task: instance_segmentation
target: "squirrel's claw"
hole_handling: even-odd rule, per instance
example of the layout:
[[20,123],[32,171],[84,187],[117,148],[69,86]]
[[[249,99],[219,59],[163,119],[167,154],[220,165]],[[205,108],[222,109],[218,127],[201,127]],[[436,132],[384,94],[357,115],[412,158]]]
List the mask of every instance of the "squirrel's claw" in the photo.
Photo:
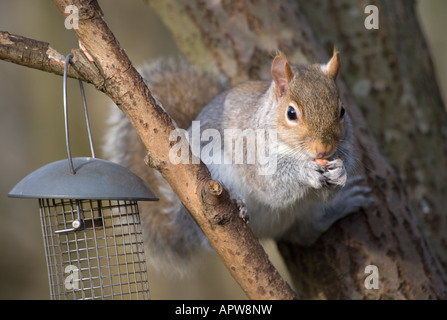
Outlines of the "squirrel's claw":
[[247,225],[249,222],[249,218],[248,211],[245,204],[242,200],[238,199],[237,201],[236,199],[236,203],[239,210],[239,216]]

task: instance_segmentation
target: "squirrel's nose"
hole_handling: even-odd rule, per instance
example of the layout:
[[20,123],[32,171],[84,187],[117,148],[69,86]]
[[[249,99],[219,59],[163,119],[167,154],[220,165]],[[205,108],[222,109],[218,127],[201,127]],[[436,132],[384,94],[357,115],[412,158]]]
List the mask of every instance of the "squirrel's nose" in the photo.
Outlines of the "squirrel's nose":
[[315,156],[315,158],[324,159],[330,157],[334,152],[334,145],[329,143],[324,143],[320,141],[314,141],[313,143],[312,150]]

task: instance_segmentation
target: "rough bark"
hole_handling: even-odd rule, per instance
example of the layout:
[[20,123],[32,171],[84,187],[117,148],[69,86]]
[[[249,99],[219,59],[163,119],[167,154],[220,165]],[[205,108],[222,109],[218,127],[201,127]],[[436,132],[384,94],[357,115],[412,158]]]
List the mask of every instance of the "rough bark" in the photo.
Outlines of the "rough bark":
[[[4,31],[0,31],[0,59],[24,66],[60,75],[63,75],[65,61],[65,57],[50,46],[49,43],[11,34]],[[100,83],[102,78],[97,69],[88,61],[84,55],[78,54],[80,50],[75,50],[76,54],[77,69],[70,68],[67,72],[67,76],[73,78],[89,82],[97,85],[97,87],[101,87]]]
[[[447,278],[443,269],[420,227],[419,221],[399,176],[381,154],[358,106],[365,101],[376,116],[372,121],[383,122],[378,116],[387,95],[376,98],[377,91],[384,90],[400,101],[399,96],[407,106],[415,103],[410,99],[417,94],[408,89],[408,77],[415,79],[415,83],[427,81],[436,82],[430,74],[430,61],[427,52],[405,58],[409,47],[393,37],[398,19],[401,10],[390,10],[388,21],[392,27],[380,29],[384,44],[381,50],[376,51],[374,41],[359,44],[352,55],[349,49],[349,39],[345,39],[342,61],[343,69],[341,79],[338,83],[342,97],[355,124],[355,129],[365,181],[373,190],[374,205],[342,220],[333,227],[311,248],[301,248],[289,243],[279,242],[278,246],[289,268],[300,296],[304,298],[320,298],[423,299],[447,297]],[[326,60],[334,45],[342,45],[337,42],[324,47],[318,40],[323,32],[319,29],[312,30],[306,17],[310,13],[291,1],[262,1],[256,2],[236,1],[208,2],[198,1],[150,0],[151,4],[172,32],[180,48],[188,59],[199,68],[212,68],[217,65],[216,72],[226,75],[231,81],[236,82],[249,78],[268,78],[269,58],[276,49],[280,49],[295,63],[321,62]],[[369,81],[375,85],[361,100],[357,102],[359,88],[352,87],[360,80],[347,75],[347,87],[344,81],[345,74],[354,71],[359,75],[366,58],[372,61],[368,65],[368,73],[361,78]],[[394,84],[380,86],[380,79],[375,80],[373,71],[378,67],[375,62],[390,59],[391,39],[399,55],[381,67]],[[337,20],[337,12],[342,13],[343,6],[338,10],[333,1],[329,1],[330,9],[323,7],[313,11],[318,18],[320,27],[333,18],[340,25],[343,19]],[[380,286],[379,290],[365,289],[365,267],[372,264],[378,266]],[[428,123],[428,119],[420,123],[420,117],[405,115],[404,119],[395,116],[394,121],[405,122],[417,127]],[[396,126],[395,122],[381,134],[389,140],[389,132],[402,136],[407,134],[403,126]],[[406,69],[407,65],[415,62],[429,66],[422,75]],[[427,96],[431,107],[439,111],[440,107],[438,99]],[[423,139],[416,141],[410,137],[411,148],[416,149]],[[441,195],[443,190],[433,184],[432,193]],[[397,0],[394,8],[406,8],[407,4]],[[433,132],[439,141],[444,136],[439,132]],[[417,175],[413,167],[408,169],[412,177]],[[425,95],[433,88],[427,83]],[[404,17],[411,20],[416,18],[412,15]],[[363,26],[363,19],[359,19],[361,24],[358,28]],[[412,36],[422,37],[420,33]],[[394,104],[385,104],[391,108]]]

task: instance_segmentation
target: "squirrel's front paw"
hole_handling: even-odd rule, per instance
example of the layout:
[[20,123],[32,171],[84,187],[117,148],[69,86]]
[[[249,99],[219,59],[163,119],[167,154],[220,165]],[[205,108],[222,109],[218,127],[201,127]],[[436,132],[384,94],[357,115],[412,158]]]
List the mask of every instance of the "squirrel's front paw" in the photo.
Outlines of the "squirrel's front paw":
[[323,174],[324,178],[325,176],[326,181],[329,186],[338,186],[343,187],[346,183],[347,178],[347,174],[343,164],[343,161],[340,159],[334,159],[336,160],[329,161],[325,167],[325,171]]
[[306,181],[311,187],[315,189],[319,189],[327,185],[326,180],[326,179],[323,174],[325,170],[324,167],[317,163],[313,161],[310,161],[306,163],[307,168],[306,173],[307,178]]

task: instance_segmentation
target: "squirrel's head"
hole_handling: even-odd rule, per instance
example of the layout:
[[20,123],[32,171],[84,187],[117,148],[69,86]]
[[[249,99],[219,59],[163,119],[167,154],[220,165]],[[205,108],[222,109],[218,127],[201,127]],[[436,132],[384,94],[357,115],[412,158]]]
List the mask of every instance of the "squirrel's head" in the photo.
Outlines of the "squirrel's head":
[[333,56],[326,65],[290,66],[286,57],[280,54],[275,57],[272,64],[271,71],[275,88],[275,97],[279,110],[277,119],[278,137],[293,150],[307,150],[309,157],[320,158],[327,158],[333,155],[344,134],[344,127],[345,110],[340,100],[335,83],[340,67],[340,53],[334,49]]

